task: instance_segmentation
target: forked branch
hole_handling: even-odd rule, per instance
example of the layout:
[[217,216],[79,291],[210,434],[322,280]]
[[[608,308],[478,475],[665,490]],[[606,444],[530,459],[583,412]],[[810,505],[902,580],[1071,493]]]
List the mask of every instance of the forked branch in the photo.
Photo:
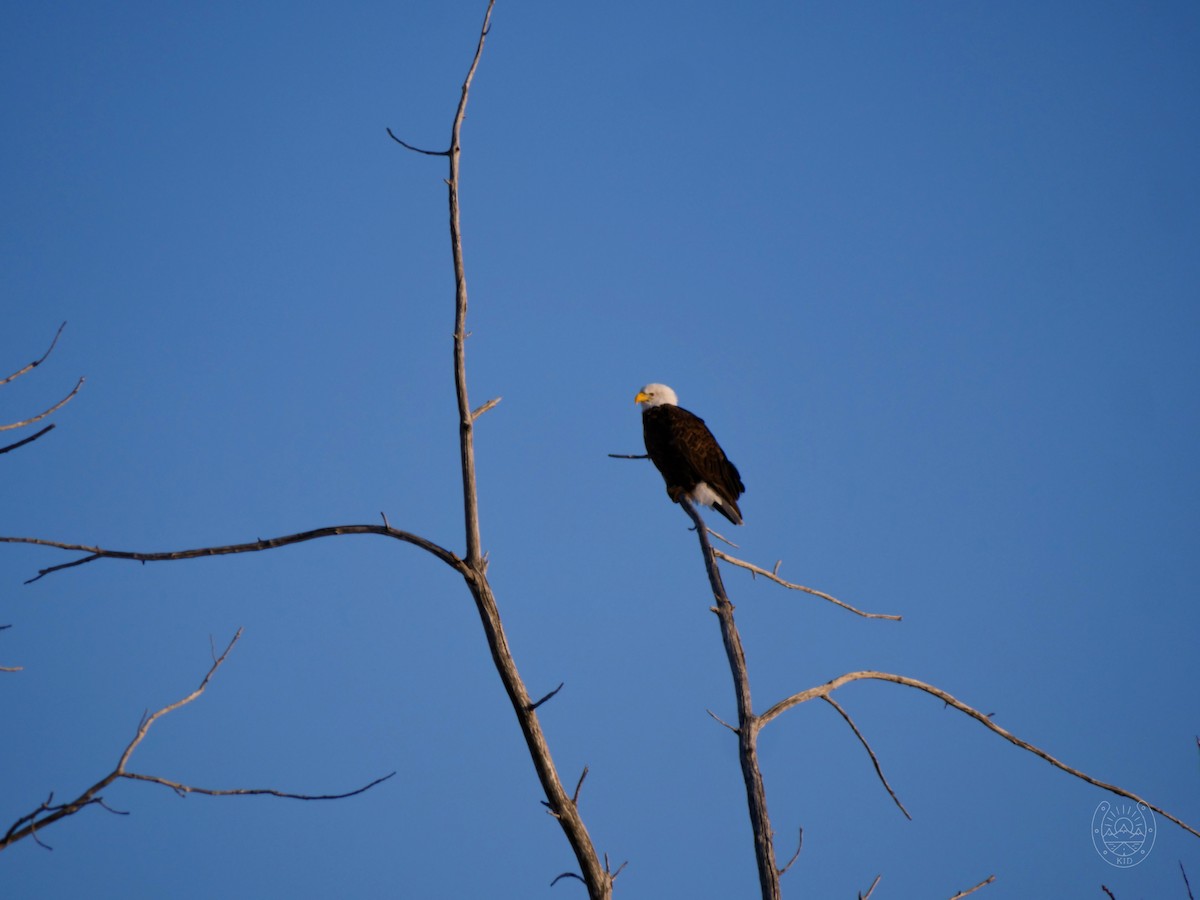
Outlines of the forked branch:
[[862,680],[875,680],[904,685],[927,693],[977,721],[1012,744],[1045,760],[1055,767],[1090,784],[1145,806],[1199,838],[1200,831],[1159,807],[1123,788],[1099,780],[1059,760],[1040,748],[1021,739],[994,723],[989,716],[959,700],[944,690],[916,679],[885,672],[865,670],[844,674],[826,683],[795,694],[778,702],[758,717],[759,724],[763,726],[786,711],[815,698],[828,699],[833,692],[851,682]]
[[89,787],[73,800],[60,804],[53,804],[53,794],[31,812],[17,819],[0,840],[0,851],[29,836],[45,847],[38,834],[49,826],[92,805],[98,805],[115,812],[105,804],[102,792],[120,778],[160,784],[171,788],[180,794],[194,793],[212,796],[261,795],[303,800],[321,800],[342,799],[359,794],[392,777],[393,772],[352,791],[338,794],[311,795],[264,788],[216,789],[199,787],[160,777],[129,771],[128,766],[135,751],[159,719],[192,702],[203,694],[214,676],[242,635],[240,628],[224,651],[217,657],[197,688],[186,696],[142,718],[133,738],[125,748],[114,770]]

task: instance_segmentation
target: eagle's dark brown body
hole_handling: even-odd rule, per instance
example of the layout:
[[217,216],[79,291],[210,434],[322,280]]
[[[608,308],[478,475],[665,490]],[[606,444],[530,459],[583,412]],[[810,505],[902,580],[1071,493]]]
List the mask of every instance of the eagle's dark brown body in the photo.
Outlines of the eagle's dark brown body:
[[[646,407],[642,412],[645,444],[648,455],[663,476],[669,497],[677,503],[682,496],[710,505],[736,525],[742,525],[742,516],[736,500],[745,490],[737,468],[730,462],[703,420],[687,410],[671,403]],[[714,497],[707,499],[695,489],[702,484],[707,485]]]

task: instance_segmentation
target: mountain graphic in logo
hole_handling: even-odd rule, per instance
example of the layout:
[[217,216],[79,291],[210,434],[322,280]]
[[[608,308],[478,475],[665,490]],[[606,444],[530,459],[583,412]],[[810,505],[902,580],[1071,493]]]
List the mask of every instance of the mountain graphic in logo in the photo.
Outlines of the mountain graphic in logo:
[[1145,859],[1153,847],[1156,828],[1152,811],[1143,804],[1115,804],[1103,800],[1097,807],[1092,820],[1092,835],[1094,847],[1101,858],[1112,865],[1125,868],[1136,865]]

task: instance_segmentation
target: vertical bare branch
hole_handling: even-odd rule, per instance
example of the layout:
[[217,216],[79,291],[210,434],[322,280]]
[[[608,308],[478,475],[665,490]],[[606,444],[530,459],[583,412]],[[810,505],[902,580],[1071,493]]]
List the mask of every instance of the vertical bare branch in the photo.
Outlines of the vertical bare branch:
[[454,367],[456,394],[459,413],[460,449],[462,460],[463,497],[466,538],[466,562],[473,568],[479,564],[482,555],[474,460],[473,439],[474,417],[469,403],[466,374],[465,346],[468,297],[462,245],[458,188],[460,175],[461,130],[467,107],[470,87],[479,63],[489,29],[494,0],[489,0],[474,57],[463,84],[459,104],[453,121],[449,155],[449,208],[450,232],[456,288],[456,310],[454,336]]
[[406,148],[430,155],[447,155],[449,159],[448,195],[450,235],[455,281],[454,376],[458,411],[466,552],[461,571],[474,598],[492,657],[509,697],[547,799],[545,803],[562,828],[576,856],[582,874],[566,873],[562,877],[577,877],[586,884],[591,900],[609,900],[615,875],[601,861],[577,809],[577,797],[567,793],[558,775],[535,709],[549,697],[534,702],[521,679],[506,638],[493,591],[486,576],[486,558],[482,550],[473,440],[474,420],[496,404],[498,399],[471,410],[466,373],[466,354],[468,295],[462,244],[459,201],[461,133],[471,87],[490,28],[494,0],[489,1],[472,62],[463,83],[458,107],[453,121],[450,145],[446,153],[420,150],[390,135]]
[[704,521],[688,498],[683,497],[678,501],[695,525],[716,605],[714,609],[719,619],[722,636],[733,679],[738,710],[739,757],[745,784],[763,900],[781,900],[780,871],[777,866],[763,780],[757,757],[757,739],[760,723],[752,708],[748,673],[743,649],[733,615],[734,608],[726,593]]

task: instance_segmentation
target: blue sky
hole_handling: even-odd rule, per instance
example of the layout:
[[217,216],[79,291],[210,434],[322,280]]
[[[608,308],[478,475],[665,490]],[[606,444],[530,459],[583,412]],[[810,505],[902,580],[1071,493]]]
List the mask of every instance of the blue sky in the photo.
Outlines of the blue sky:
[[[581,810],[599,850],[629,864],[616,884],[622,898],[753,896],[754,863],[733,738],[704,712],[734,717],[733,696],[694,538],[648,464],[606,458],[641,449],[636,388],[662,380],[711,425],[747,482],[738,555],[903,623],[869,621],[730,570],[757,708],[853,669],[881,669],[933,682],[1063,760],[1198,823],[1200,448],[1200,10],[1192,3],[675,4],[499,4],[464,130],[462,197],[471,310],[468,366],[473,401],[504,397],[478,424],[482,533],[508,635],[531,694],[566,685],[540,716],[565,782],[589,765]],[[0,367],[6,374],[41,354],[61,321],[70,323],[44,367],[0,391],[0,422],[25,418],[88,379],[46,438],[4,456],[0,531],[135,550],[183,549],[387,518],[456,550],[463,545],[449,340],[453,318],[443,161],[403,152],[385,128],[422,147],[443,148],[485,4],[8,4],[0,10],[0,297]],[[0,555],[0,661],[25,668],[3,676],[6,739],[0,743],[0,823],[78,792],[110,769],[143,714],[188,693],[238,626],[246,635],[202,699],[162,721],[134,758],[135,769],[206,786],[334,793],[398,771],[372,793],[333,804],[189,797],[130,783],[105,794],[122,817],[92,809],[3,854],[0,881],[13,896],[582,897],[579,883],[548,884],[574,860],[549,816],[465,589],[431,557],[372,537],[344,537],[246,557],[143,566],[104,562],[21,584],[65,555],[9,545]],[[915,821],[895,810],[853,736],[833,710],[808,703],[765,728],[759,749],[782,857],[803,826],[804,852],[784,880],[785,896],[852,897],[882,873],[876,897],[945,897],[996,873],[983,897],[1184,897],[1178,864],[1200,883],[1200,841],[1163,821],[1151,856],[1131,871],[1111,868],[1091,848],[1091,814],[1107,795],[1052,769],[925,696],[892,685],[858,684],[839,692]]]

